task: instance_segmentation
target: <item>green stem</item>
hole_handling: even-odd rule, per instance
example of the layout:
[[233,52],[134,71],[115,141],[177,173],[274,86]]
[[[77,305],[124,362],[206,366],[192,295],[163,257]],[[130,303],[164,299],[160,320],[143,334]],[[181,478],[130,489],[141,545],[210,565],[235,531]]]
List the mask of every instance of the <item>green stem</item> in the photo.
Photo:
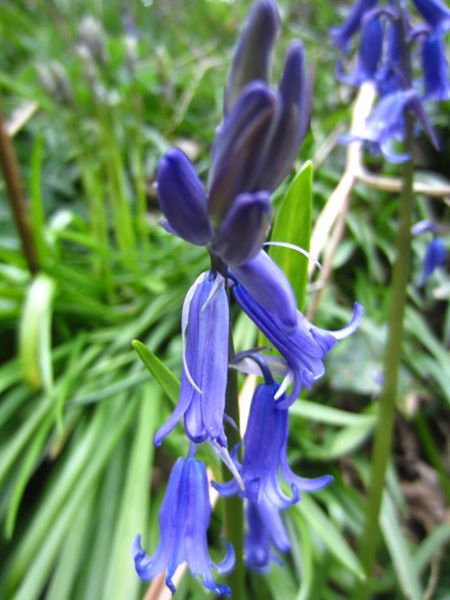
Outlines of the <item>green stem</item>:
[[5,127],[1,110],[0,113],[0,166],[3,172],[5,180],[7,193],[14,221],[21,241],[23,252],[30,274],[35,275],[39,270],[39,259],[32,229],[31,228],[28,216],[28,209],[25,200],[16,155],[12,144]]
[[[379,518],[388,460],[391,452],[398,378],[400,365],[404,315],[407,297],[407,287],[410,273],[411,225],[414,202],[413,185],[414,164],[412,157],[403,167],[403,187],[400,199],[398,229],[396,239],[396,256],[390,289],[390,305],[388,323],[388,336],[384,359],[384,383],[380,401],[372,458],[371,473],[365,517],[365,525],[360,544],[360,559],[368,579],[356,589],[354,599],[361,600],[368,598],[370,593],[379,527]],[[405,114],[406,127],[405,148],[412,156],[413,144],[413,117],[409,114]]]
[[[244,527],[243,500],[238,496],[226,498],[224,505],[224,526],[226,539],[232,543],[236,557],[234,569],[228,576],[228,581],[234,598],[245,600],[246,596],[245,581],[245,567],[243,558],[244,550]],[[238,395],[237,371],[229,368],[228,375],[226,397],[225,412],[236,424],[238,430],[226,423],[226,431],[229,448],[233,448],[241,442],[239,430],[240,421]],[[226,267],[219,257],[210,252],[211,270],[219,272],[226,278]],[[230,318],[229,343],[229,354],[230,362],[234,355],[234,348],[232,336],[231,317]],[[223,464],[222,469],[224,479],[229,479],[229,469]]]

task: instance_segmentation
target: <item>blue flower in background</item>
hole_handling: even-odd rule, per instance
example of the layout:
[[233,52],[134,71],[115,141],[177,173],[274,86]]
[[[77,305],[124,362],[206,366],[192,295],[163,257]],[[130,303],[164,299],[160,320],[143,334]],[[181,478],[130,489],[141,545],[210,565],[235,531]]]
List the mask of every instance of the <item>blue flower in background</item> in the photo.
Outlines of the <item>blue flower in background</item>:
[[442,38],[437,35],[432,35],[427,37],[423,42],[421,53],[423,75],[424,91],[424,98],[427,99],[440,101],[449,99],[450,95],[450,86],[448,76],[448,62],[447,62],[445,45]]
[[383,45],[383,29],[378,15],[366,20],[362,28],[361,39],[359,50],[359,55],[357,67],[353,73],[346,75],[342,72],[342,63],[338,63],[338,78],[344,83],[357,87],[359,87],[363,82],[373,80],[377,74],[382,55]]
[[[282,408],[284,397],[274,401],[281,386],[271,378],[266,376],[269,382],[258,386],[253,396],[248,422],[244,438],[244,454],[240,473],[245,488],[241,495],[251,501],[256,503],[266,511],[285,509],[299,500],[301,492],[312,492],[320,490],[332,481],[332,477],[327,475],[313,479],[299,477],[293,473],[289,466],[287,458],[287,449],[289,422],[288,410]],[[233,480],[226,484],[213,484],[223,496],[233,495],[240,492],[237,482]],[[293,496],[287,496],[282,488],[281,478],[290,486]]]
[[423,262],[423,269],[421,277],[418,283],[419,286],[424,286],[433,273],[438,267],[442,267],[445,265],[447,258],[447,251],[444,242],[438,238],[433,238],[427,245]]
[[[343,136],[343,141],[348,143],[357,139],[367,142],[367,147],[376,154],[382,154],[388,160],[395,163],[403,162],[411,158],[408,153],[399,154],[394,151],[393,144],[397,141],[403,142],[405,138],[405,112],[411,112],[424,129],[435,148],[439,149],[438,140],[422,106],[421,99],[444,100],[449,97],[448,69],[442,32],[450,28],[450,10],[439,0],[414,0],[414,5],[427,24],[415,25],[405,2],[389,2],[374,9],[375,3],[359,1],[355,3],[347,19],[340,28],[335,28],[331,33],[333,42],[345,51],[351,38],[360,30],[359,60],[356,70],[348,75],[342,73],[342,64],[338,62],[338,75],[341,80],[357,87],[366,81],[373,81],[380,99],[360,134],[353,136]],[[413,80],[415,54],[410,49],[414,43],[421,43],[421,65],[423,72],[423,94],[419,92],[417,82]]]
[[342,25],[331,30],[331,36],[334,44],[342,50],[346,51],[351,40],[359,30],[361,25],[362,20],[365,14],[376,6],[378,0],[358,0],[353,6],[347,18]]
[[381,154],[392,163],[400,163],[409,159],[409,153],[397,154],[393,147],[394,142],[403,140],[405,135],[405,128],[404,115],[406,110],[411,111],[418,118],[436,148],[440,145],[425,113],[417,92],[414,88],[410,88],[385,95],[381,98],[366,123],[362,132],[354,138],[347,136],[347,141],[357,138],[365,142],[374,153]]
[[[364,310],[362,306],[356,303],[353,315],[349,324],[342,329],[334,332],[319,328],[310,323],[301,313],[297,311],[297,317],[294,325],[284,322],[284,306],[281,301],[278,308],[271,311],[258,302],[246,286],[237,282],[233,289],[233,295],[243,310],[271,342],[284,358],[290,369],[289,374],[282,387],[282,392],[292,382],[292,391],[287,397],[277,400],[279,406],[286,407],[293,403],[299,395],[302,387],[311,387],[324,373],[324,367],[323,360],[325,356],[338,341],[354,333],[362,320]],[[276,304],[277,295],[275,290],[272,304]],[[258,285],[256,280],[253,285]]]
[[192,442],[212,441],[226,447],[226,439],[223,427],[223,423],[228,364],[229,308],[224,278],[219,273],[207,272],[201,275],[188,292],[184,303],[182,317],[182,330],[183,338],[187,334],[186,348],[183,352],[183,368],[179,401],[173,413],[157,432],[154,439],[155,445],[160,445],[165,437],[169,434],[183,415],[186,435]]
[[140,535],[135,538],[132,552],[136,570],[140,578],[145,581],[152,579],[160,573],[166,571],[166,584],[173,594],[176,590],[172,578],[178,566],[185,561],[194,576],[199,577],[206,588],[222,595],[232,595],[229,586],[217,584],[214,580],[211,571],[213,567],[220,573],[228,573],[234,567],[234,554],[231,544],[228,544],[227,554],[220,564],[213,563],[209,556],[207,542],[207,531],[209,526],[211,511],[208,490],[208,481],[204,463],[192,457],[186,459],[179,457],[171,472],[165,496],[162,503],[159,516],[160,540],[156,551],[151,557],[142,549]]

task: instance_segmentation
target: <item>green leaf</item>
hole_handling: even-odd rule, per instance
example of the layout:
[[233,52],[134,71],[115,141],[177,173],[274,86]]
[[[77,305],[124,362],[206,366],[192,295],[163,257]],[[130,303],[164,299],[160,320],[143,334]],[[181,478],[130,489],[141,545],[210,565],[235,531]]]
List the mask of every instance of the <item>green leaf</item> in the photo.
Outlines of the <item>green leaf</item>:
[[304,494],[296,509],[306,521],[316,532],[322,540],[330,552],[336,559],[359,579],[363,580],[365,576],[362,568],[357,557],[333,522],[325,513],[318,504],[311,496]]
[[409,550],[407,541],[400,525],[400,519],[393,502],[389,494],[384,492],[380,520],[381,527],[385,541],[389,551],[397,577],[405,597],[409,600],[421,600],[423,597],[423,592],[417,576],[417,571],[411,554]]
[[53,382],[51,348],[51,324],[53,299],[56,288],[56,282],[45,274],[39,274],[32,282],[28,290],[20,324],[19,339],[19,355],[24,376],[28,383],[37,389],[44,387],[48,392],[51,388]]
[[[308,161],[296,175],[284,196],[273,227],[271,238],[274,242],[285,242],[297,245],[305,250],[309,250],[311,231],[312,194],[313,169],[312,162]],[[304,306],[308,273],[308,259],[296,252],[283,247],[271,246],[270,255],[285,273],[289,280],[296,295],[299,309],[302,310]]]
[[375,415],[363,415],[352,413],[339,409],[319,404],[320,403],[303,400],[297,400],[290,409],[291,415],[302,417],[309,420],[325,423],[337,426],[368,425],[375,423]]
[[133,340],[132,345],[144,365],[153,376],[174,404],[177,404],[180,390],[180,383],[177,377],[141,342],[137,340]]
[[153,461],[154,449],[152,437],[149,433],[156,428],[160,412],[160,403],[161,393],[154,382],[142,395],[140,409],[137,415],[136,426],[136,432],[131,450],[127,471],[127,478],[124,488],[120,511],[116,523],[114,540],[110,554],[109,566],[105,582],[103,597],[113,600],[132,599],[136,597],[140,584],[134,569],[130,569],[130,543],[138,533],[143,533],[147,527],[147,514],[150,503],[150,494],[151,466]]

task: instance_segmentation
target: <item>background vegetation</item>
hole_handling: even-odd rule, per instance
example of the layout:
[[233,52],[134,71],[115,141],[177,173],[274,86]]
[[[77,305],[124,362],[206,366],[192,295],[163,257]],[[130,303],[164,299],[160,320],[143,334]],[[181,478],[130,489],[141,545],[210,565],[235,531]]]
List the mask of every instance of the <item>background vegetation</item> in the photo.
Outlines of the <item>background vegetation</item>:
[[[6,198],[5,186],[0,181],[0,392],[0,596],[21,599],[142,599],[146,590],[136,577],[130,555],[131,540],[141,531],[153,550],[158,536],[157,513],[170,465],[184,443],[181,427],[155,452],[151,436],[170,409],[170,402],[140,362],[130,343],[138,338],[178,373],[180,368],[179,316],[182,299],[192,280],[208,265],[206,253],[166,234],[160,227],[153,178],[158,159],[169,146],[179,145],[193,158],[203,178],[207,172],[210,143],[221,116],[223,87],[236,34],[251,3],[219,0],[155,0],[147,4],[114,0],[3,0],[0,16],[0,95],[18,160],[40,267],[37,276],[30,275]],[[329,600],[348,597],[362,571],[354,552],[362,524],[370,445],[379,392],[389,276],[395,230],[396,195],[358,183],[353,189],[345,232],[331,263],[332,271],[318,302],[314,285],[310,286],[305,307],[316,307],[315,322],[325,327],[338,326],[349,314],[355,298],[365,306],[366,315],[361,332],[335,349],[328,358],[326,378],[294,405],[291,426],[291,463],[304,476],[330,472],[336,484],[316,495],[306,497],[286,515],[293,548],[283,567],[275,565],[267,576],[249,575],[249,588],[260,598]],[[395,442],[382,510],[376,598],[450,599],[449,523],[450,363],[447,349],[450,337],[449,280],[444,272],[436,273],[424,290],[417,287],[426,240],[417,238],[407,315]],[[311,158],[316,166],[313,191],[313,224],[343,174],[346,150],[332,141],[349,128],[352,94],[337,84],[334,75],[336,55],[326,36],[348,6],[324,0],[311,1],[280,1],[284,25],[278,59],[293,35],[304,40],[315,76],[312,126],[296,166]],[[422,182],[432,186],[444,181],[450,158],[448,104],[441,104],[433,116],[443,143],[443,154],[435,154],[424,139],[417,139]],[[417,218],[448,219],[448,200],[421,195],[417,199]],[[254,342],[256,333],[246,319],[238,318],[235,342],[239,350]],[[198,583],[186,576],[179,587],[178,597],[200,599],[206,594]],[[395,175],[396,169],[372,158],[367,162],[373,174]],[[220,502],[212,523],[212,539],[220,534]],[[276,193],[275,205],[282,200],[286,187]]]

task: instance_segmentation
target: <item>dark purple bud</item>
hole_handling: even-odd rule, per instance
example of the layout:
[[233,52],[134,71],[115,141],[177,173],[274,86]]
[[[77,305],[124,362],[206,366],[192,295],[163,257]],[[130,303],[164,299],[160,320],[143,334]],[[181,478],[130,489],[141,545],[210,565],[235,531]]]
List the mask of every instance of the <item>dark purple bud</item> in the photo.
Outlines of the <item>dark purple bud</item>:
[[339,79],[343,82],[353,86],[358,87],[366,81],[373,80],[378,70],[379,64],[381,59],[383,46],[383,29],[379,18],[376,16],[367,20],[363,26],[359,51],[359,57],[357,66],[354,72],[348,75],[338,73]]
[[276,4],[273,0],[258,0],[253,5],[246,23],[241,33],[234,51],[232,65],[225,91],[224,106],[224,115],[228,112],[235,103],[242,89],[249,83],[256,80],[268,81],[269,75],[272,48],[279,28],[279,16]]
[[233,108],[227,116],[217,134],[214,143],[210,176],[208,213],[218,227],[224,218],[237,195],[244,192],[254,192],[262,189],[258,184],[258,179],[261,173],[262,163],[270,134],[277,114],[279,101],[278,94],[263,83],[250,83],[242,92]]
[[428,24],[436,30],[441,30],[445,31],[449,29],[450,25],[450,10],[446,7],[444,3],[439,0],[413,0],[416,7]]
[[184,153],[177,148],[173,148],[167,152],[160,161],[157,174],[158,196],[160,207],[168,222],[169,228],[182,238],[194,244],[202,245],[207,243],[212,238],[213,230],[207,215],[207,200],[205,190],[192,165]]
[[254,259],[238,267],[232,268],[231,273],[265,311],[273,316],[274,322],[279,322],[288,330],[297,326],[298,318],[296,299],[286,275],[269,256],[266,252],[260,251]]
[[360,27],[364,14],[375,7],[377,3],[377,0],[357,0],[344,23],[339,27],[334,28],[331,30],[331,34],[334,45],[338,47],[343,51],[347,51],[350,42],[353,36],[356,34]]
[[307,130],[310,118],[311,91],[312,85],[307,80],[304,64],[304,51],[302,43],[298,41],[293,41],[290,46],[286,55],[285,64],[279,87],[281,102],[281,109],[275,130],[267,147],[264,163],[258,182],[259,188],[274,191],[289,172],[296,157]]
[[448,76],[448,65],[446,57],[446,52],[444,43],[441,37],[437,35],[433,35],[424,40],[421,54],[424,79],[424,98],[440,101],[447,100],[450,96],[450,88]]
[[246,262],[255,257],[260,250],[265,239],[269,222],[270,210],[270,195],[263,191],[252,194],[241,194],[237,196],[224,219],[211,244],[212,251],[221,257],[223,261],[230,265],[239,265]]

